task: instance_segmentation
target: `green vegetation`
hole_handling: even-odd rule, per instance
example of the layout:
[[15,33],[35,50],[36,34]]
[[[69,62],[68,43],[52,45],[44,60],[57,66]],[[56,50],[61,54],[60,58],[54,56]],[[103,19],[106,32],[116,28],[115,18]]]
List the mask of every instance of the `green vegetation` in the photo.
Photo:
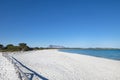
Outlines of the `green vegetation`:
[[29,48],[26,43],[19,43],[19,49],[22,51],[28,51],[29,49]]
[[20,45],[16,46],[12,44],[9,44],[4,47],[4,45],[0,44],[0,51],[3,52],[8,52],[21,51],[25,51],[36,50],[40,50],[45,48],[34,47],[34,48],[29,47],[26,43],[20,43],[18,44]]
[[0,45],[0,49],[1,51],[4,47],[1,43]]
[[52,48],[46,47],[48,48],[42,47],[30,47],[25,43],[19,43],[18,46],[12,45],[14,44],[9,44],[5,46],[2,44],[0,44],[0,52],[8,52],[21,51],[25,51],[36,50],[49,49],[75,49],[88,50],[120,50],[120,48],[71,48],[67,47],[61,48]]

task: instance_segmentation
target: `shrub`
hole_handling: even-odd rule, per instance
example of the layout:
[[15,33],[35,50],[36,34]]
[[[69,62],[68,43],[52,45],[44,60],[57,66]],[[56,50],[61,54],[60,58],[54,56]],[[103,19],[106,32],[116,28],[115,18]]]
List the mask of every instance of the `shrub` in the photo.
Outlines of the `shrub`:
[[28,51],[29,49],[29,48],[26,43],[19,43],[19,47],[21,51]]

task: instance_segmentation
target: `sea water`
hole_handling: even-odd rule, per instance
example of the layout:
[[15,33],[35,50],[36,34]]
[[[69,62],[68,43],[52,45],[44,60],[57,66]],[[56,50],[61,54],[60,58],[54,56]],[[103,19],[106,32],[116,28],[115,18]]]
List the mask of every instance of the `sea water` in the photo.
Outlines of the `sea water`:
[[117,60],[120,60],[120,50],[98,50],[90,49],[86,50],[82,49],[84,50],[80,49],[60,49],[60,51],[66,52],[79,54],[88,55],[92,56],[105,58]]

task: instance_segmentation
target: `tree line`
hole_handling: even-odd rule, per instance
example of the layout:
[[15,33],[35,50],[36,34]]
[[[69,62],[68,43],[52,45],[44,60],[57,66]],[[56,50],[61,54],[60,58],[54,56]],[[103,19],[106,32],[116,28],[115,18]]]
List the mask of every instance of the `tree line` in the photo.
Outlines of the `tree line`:
[[35,50],[44,49],[42,48],[36,47],[32,48],[30,47],[25,43],[19,43],[18,46],[12,45],[14,44],[9,44],[5,46],[2,44],[0,44],[0,51],[4,52],[9,51],[11,52],[16,51],[24,51]]

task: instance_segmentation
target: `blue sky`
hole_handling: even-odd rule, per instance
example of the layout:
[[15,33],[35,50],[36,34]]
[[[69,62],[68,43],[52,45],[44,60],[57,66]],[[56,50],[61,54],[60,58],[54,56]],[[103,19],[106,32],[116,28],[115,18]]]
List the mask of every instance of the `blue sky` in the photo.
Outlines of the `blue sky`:
[[71,47],[114,47],[120,48],[120,1],[118,0],[0,0],[0,43],[1,43],[5,45],[11,43],[16,45],[21,42],[25,42],[26,43],[30,46],[47,46],[51,44],[61,45]]

